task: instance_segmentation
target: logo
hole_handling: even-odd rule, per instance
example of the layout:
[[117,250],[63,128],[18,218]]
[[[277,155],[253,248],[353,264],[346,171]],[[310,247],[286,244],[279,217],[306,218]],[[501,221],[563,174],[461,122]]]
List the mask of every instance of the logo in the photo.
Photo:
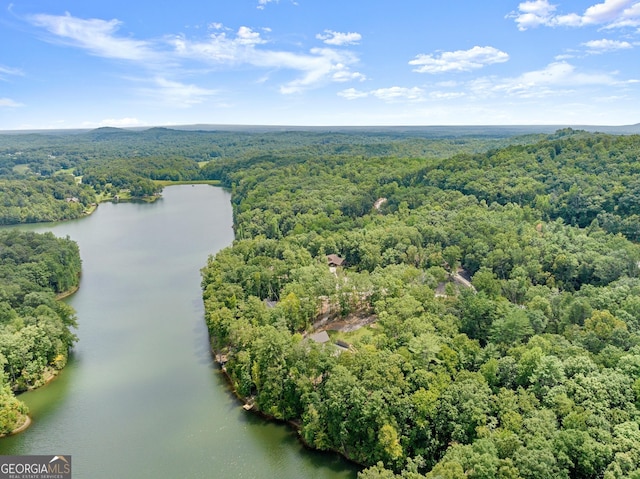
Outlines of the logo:
[[0,456],[0,479],[71,479],[71,455],[57,455],[53,456],[49,455],[29,455],[27,456]]

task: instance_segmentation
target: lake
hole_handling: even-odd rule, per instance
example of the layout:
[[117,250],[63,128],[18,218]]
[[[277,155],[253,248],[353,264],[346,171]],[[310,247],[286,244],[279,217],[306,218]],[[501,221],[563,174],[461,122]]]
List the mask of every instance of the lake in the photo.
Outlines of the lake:
[[104,203],[88,218],[62,223],[20,227],[36,231],[50,231],[78,242],[84,267],[79,291],[66,300],[77,310],[79,338],[67,367],[56,380],[42,388],[19,396],[30,407],[33,424],[26,432],[0,440],[0,454],[53,454],[72,456],[74,478],[100,479],[129,478],[314,478],[330,479],[355,478],[358,468],[336,455],[309,451],[300,444],[294,431],[285,425],[271,422],[244,411],[211,358],[201,296],[200,271],[209,255],[231,244],[233,238],[230,196],[226,190],[206,185],[186,185],[164,188],[163,197],[154,203]]

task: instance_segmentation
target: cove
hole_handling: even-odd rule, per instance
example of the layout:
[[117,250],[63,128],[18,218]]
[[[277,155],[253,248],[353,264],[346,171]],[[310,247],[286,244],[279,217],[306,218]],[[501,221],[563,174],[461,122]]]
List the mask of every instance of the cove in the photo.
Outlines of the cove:
[[83,262],[83,274],[79,291],[65,300],[77,310],[79,322],[78,340],[69,363],[59,377],[45,387],[19,396],[30,407],[33,425],[21,434],[0,440],[0,454],[56,454],[73,456],[73,478],[101,479],[124,478],[301,478],[336,479],[355,478],[358,468],[336,455],[305,450],[291,428],[247,413],[229,390],[225,378],[214,365],[209,350],[200,289],[200,271],[208,256],[233,242],[230,194],[221,188],[204,185],[182,185],[165,188],[162,198],[154,203],[102,203],[90,217],[58,224],[20,226],[35,231],[50,231],[78,242]]

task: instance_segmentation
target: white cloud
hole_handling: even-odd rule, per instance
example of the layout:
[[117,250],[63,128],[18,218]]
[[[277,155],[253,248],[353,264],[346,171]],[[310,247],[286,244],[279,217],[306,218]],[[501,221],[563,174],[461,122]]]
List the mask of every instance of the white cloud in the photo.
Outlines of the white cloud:
[[363,91],[359,91],[353,88],[344,90],[338,93],[338,95],[346,99],[351,100],[368,97],[373,97],[388,102],[395,102],[408,101],[412,102],[424,100],[424,91],[418,87],[414,87],[410,88],[394,86],[394,87],[375,89],[367,92]]
[[257,8],[260,9],[264,9],[266,5],[270,3],[276,1],[274,2],[278,3],[278,0],[258,0],[258,4]]
[[583,24],[588,25],[594,24],[597,25],[607,24],[605,25],[615,26],[632,19],[634,15],[634,7],[635,9],[636,25],[638,25],[637,21],[640,19],[638,8],[638,2],[631,0],[606,0],[602,3],[591,6],[587,9],[582,17]]
[[429,98],[436,100],[446,100],[455,99],[467,96],[466,92],[448,92],[438,91],[434,91],[429,93]]
[[140,90],[145,94],[153,97],[155,101],[174,107],[181,108],[187,108],[205,102],[208,98],[220,94],[215,90],[202,88],[192,84],[186,84],[179,82],[170,80],[160,77],[153,78],[153,87],[149,88],[145,88]]
[[349,88],[338,92],[338,96],[340,96],[348,100],[353,100],[366,97],[370,95],[366,92],[357,90],[354,88]]
[[[181,34],[155,41],[137,40],[118,36],[117,32],[121,25],[120,20],[82,19],[69,15],[57,16],[41,14],[28,17],[34,25],[44,28],[53,35],[57,41],[84,49],[97,56],[134,61],[143,67],[154,72],[152,76],[171,77],[184,72],[184,65],[188,60],[208,66],[212,65],[232,67],[242,65],[259,68],[289,70],[297,72],[300,76],[279,87],[282,93],[293,93],[326,82],[364,81],[364,75],[351,69],[359,61],[352,52],[330,48],[313,48],[307,54],[266,48],[265,44],[269,43],[260,33],[247,26],[242,26],[234,33],[219,23],[213,23],[208,26],[214,30],[207,38],[192,40]],[[180,86],[174,93],[189,91],[188,98],[201,98],[210,94],[209,90],[200,91],[192,84],[185,90],[185,85],[175,82]],[[354,34],[340,34],[333,32],[332,38],[337,42],[355,41]],[[190,99],[185,104],[192,104]],[[270,29],[262,29],[268,33]]]
[[256,45],[266,43],[266,40],[263,40],[258,32],[254,32],[251,28],[245,26],[241,26],[237,33],[237,40],[238,44],[243,45]]
[[515,17],[515,20],[518,25],[519,30],[526,30],[526,29],[548,24],[549,20],[553,16],[553,12],[556,10],[556,6],[548,3],[548,0],[536,0],[532,1],[527,1],[519,4],[518,8],[520,13],[518,14],[513,13],[509,16]]
[[22,76],[23,74],[22,70],[21,70],[17,68],[8,67],[3,65],[0,65],[0,80],[4,80],[9,76]]
[[475,46],[468,50],[461,50],[449,52],[443,52],[436,56],[429,54],[418,54],[415,59],[409,62],[410,65],[415,65],[419,68],[414,69],[415,72],[437,74],[437,73],[470,71],[478,69],[491,64],[507,62],[509,58],[508,54],[493,47],[487,46],[483,47]]
[[24,105],[9,98],[0,98],[0,108],[15,108],[24,106]]
[[[266,6],[267,5],[274,2],[279,4],[279,0],[258,0],[258,3],[257,8],[261,10],[264,10]],[[297,1],[292,0],[291,3],[293,5],[298,5]]]
[[343,33],[330,30],[325,30],[323,34],[317,34],[316,38],[321,40],[326,44],[339,46],[346,45],[351,45],[358,44],[362,38],[361,34],[353,32]]
[[424,93],[422,89],[417,87],[409,88],[395,86],[395,87],[377,89],[370,92],[371,95],[377,98],[387,102],[403,100],[416,101],[424,100]]
[[457,99],[464,98],[464,104],[470,108],[474,105],[483,104],[487,102],[508,102],[505,104],[517,104],[521,102],[536,103],[548,97],[551,105],[561,97],[565,100],[576,95],[581,96],[588,93],[593,98],[597,98],[605,89],[609,96],[614,95],[617,89],[620,93],[624,93],[626,87],[635,84],[636,80],[619,80],[615,73],[599,72],[583,72],[567,62],[555,62],[542,69],[530,71],[515,77],[500,78],[493,76],[482,77],[466,82],[442,82],[434,85],[431,91],[425,87],[398,87],[382,88],[366,91],[350,88],[342,91],[337,94],[348,100],[354,100],[366,98],[376,98],[389,103],[408,103],[427,102],[431,105],[454,106]]
[[291,70],[301,73],[300,77],[282,86],[279,91],[286,94],[295,93],[325,81],[343,82],[350,80],[363,80],[365,75],[351,70],[351,66],[358,62],[357,57],[351,52],[326,48],[312,48],[309,53],[297,53],[258,47],[266,42],[255,32],[245,27],[241,27],[236,36],[227,35],[225,32],[213,34],[205,41],[193,41],[183,37],[175,37],[172,42],[177,55],[204,63],[235,65],[244,64],[260,68]]
[[640,26],[640,0],[608,0],[588,7],[583,14],[572,13],[556,15],[557,6],[550,4],[548,0],[535,0],[519,3],[518,12],[514,12],[508,16],[514,18],[519,30],[523,31],[540,26],[547,26],[554,27],[558,26],[579,27],[596,25],[607,28],[635,27]]
[[107,21],[100,19],[83,19],[74,17],[67,13],[63,16],[59,16],[43,14],[34,15],[29,17],[31,23],[39,27],[43,27],[60,40],[69,44],[85,49],[98,56],[110,58],[130,60],[149,60],[157,56],[149,42],[120,37],[115,35],[121,24],[119,20],[114,19]]
[[575,67],[567,62],[562,61],[552,63],[542,70],[527,72],[517,77],[501,79],[497,79],[489,77],[477,79],[470,83],[470,89],[478,96],[484,96],[492,94],[496,94],[526,98],[539,98],[564,94],[586,86],[622,86],[631,83],[618,80],[610,73],[584,73],[577,71]]
[[605,39],[599,40],[594,40],[583,43],[583,45],[587,47],[591,53],[600,53],[624,49],[629,49],[634,47],[629,43],[630,42]]

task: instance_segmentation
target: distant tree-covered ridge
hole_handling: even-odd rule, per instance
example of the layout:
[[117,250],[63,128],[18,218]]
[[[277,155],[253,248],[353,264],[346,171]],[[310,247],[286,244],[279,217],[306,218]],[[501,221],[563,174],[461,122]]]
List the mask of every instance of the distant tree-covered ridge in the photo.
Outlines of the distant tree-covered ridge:
[[[207,173],[232,188],[236,242],[210,259],[202,273],[206,318],[214,347],[238,393],[263,413],[299,424],[301,439],[317,449],[334,450],[369,468],[359,475],[364,478],[640,478],[640,248],[634,228],[638,212],[634,208],[640,136],[615,136],[564,130],[531,144],[447,157],[369,157],[332,154],[307,157],[283,153],[209,163]],[[311,333],[328,330],[329,341],[311,339]],[[338,255],[343,266],[330,266],[326,255]]]
[[77,244],[70,240],[57,238],[50,233],[40,234],[3,229],[0,233],[0,362],[3,372],[0,378],[0,434],[6,434],[21,424],[27,411],[25,406],[13,396],[13,392],[19,392],[41,385],[52,374],[66,365],[69,349],[77,339],[72,329],[76,327],[75,311],[64,302],[56,300],[56,296],[78,288],[81,264]]
[[69,133],[0,134],[0,224],[9,224],[64,220],[78,218],[91,211],[96,202],[117,198],[155,198],[165,181],[202,181],[212,178],[211,164],[228,159],[252,162],[255,155],[286,154],[299,158],[310,158],[319,154],[373,157],[382,155],[413,156],[430,155],[440,157],[456,152],[476,152],[503,145],[533,141],[534,135],[515,137],[520,130],[500,132],[488,130],[471,135],[465,131],[455,132],[402,131],[374,132],[365,130],[332,131],[184,131],[162,128],[134,131],[111,128],[101,128],[90,132]]

